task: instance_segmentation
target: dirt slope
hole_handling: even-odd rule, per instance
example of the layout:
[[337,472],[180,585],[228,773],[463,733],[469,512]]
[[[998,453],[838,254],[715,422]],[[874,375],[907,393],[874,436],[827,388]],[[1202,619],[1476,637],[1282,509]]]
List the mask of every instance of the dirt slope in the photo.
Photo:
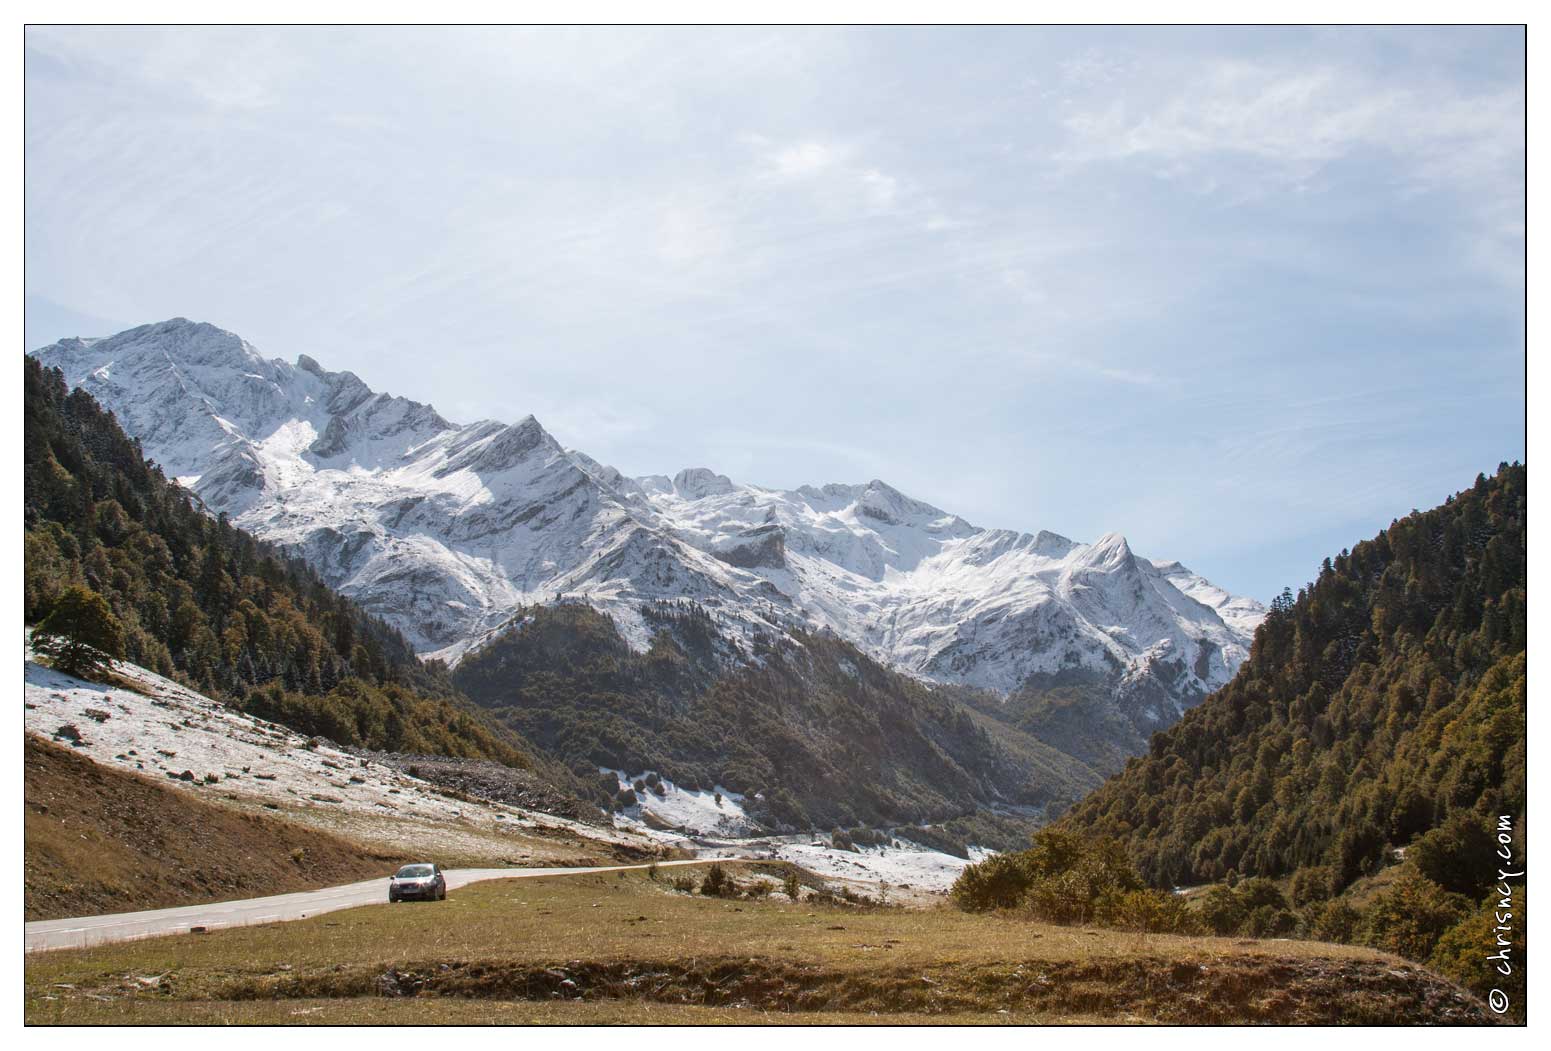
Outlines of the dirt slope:
[[296,891],[386,875],[402,859],[370,851],[334,836],[276,819],[229,810],[137,776],[103,767],[69,749],[25,734],[25,915],[27,920],[139,910]]

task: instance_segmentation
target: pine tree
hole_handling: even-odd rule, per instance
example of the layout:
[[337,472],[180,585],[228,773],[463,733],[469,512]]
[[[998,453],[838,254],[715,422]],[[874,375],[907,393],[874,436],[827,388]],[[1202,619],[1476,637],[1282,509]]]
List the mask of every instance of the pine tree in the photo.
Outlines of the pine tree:
[[101,675],[109,670],[109,660],[123,658],[123,627],[100,594],[84,586],[73,585],[64,591],[54,608],[33,633],[33,646],[35,651],[52,659],[55,668],[67,674],[85,678]]

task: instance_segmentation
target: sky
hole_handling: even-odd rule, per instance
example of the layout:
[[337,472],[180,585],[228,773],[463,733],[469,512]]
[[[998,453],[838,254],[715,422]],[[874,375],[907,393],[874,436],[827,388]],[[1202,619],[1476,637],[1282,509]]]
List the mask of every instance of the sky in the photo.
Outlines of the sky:
[[234,330],[271,358],[305,355],[463,422],[534,415],[559,441],[634,476],[705,465],[743,482],[782,488],[878,478],[981,526],[1053,531],[1084,541],[1117,530],[1144,556],[1179,560],[1229,590],[1263,599],[1312,579],[1320,561],[1524,454],[1524,37],[1519,29],[183,30],[29,28],[26,33],[26,347],[182,316]]

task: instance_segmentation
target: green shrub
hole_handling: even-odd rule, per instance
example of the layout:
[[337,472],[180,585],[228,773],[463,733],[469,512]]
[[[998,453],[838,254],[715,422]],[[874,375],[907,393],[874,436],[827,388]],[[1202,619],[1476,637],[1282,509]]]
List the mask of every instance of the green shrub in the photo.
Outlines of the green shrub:
[[[1083,924],[1097,918],[1104,901],[1143,889],[1142,880],[1118,841],[1110,839],[1096,840],[1071,861],[1066,834],[1056,834],[1037,846],[1031,868],[1038,873],[1024,897],[1024,906],[1035,917],[1056,924]],[[1065,870],[1052,870],[1066,862]]]
[[865,826],[858,826],[847,830],[847,835],[854,846],[874,846],[887,845],[891,838],[887,833],[871,829]]
[[1129,891],[1109,897],[1100,903],[1096,918],[1100,924],[1118,929],[1160,933],[1192,934],[1201,933],[1202,926],[1198,919],[1188,908],[1181,896],[1165,892],[1144,889]]
[[720,897],[726,897],[737,893],[736,885],[728,876],[724,869],[718,864],[713,864],[709,868],[700,886],[700,893],[705,896]]
[[1413,862],[1420,874],[1448,891],[1465,895],[1474,899],[1485,893],[1490,886],[1494,872],[1491,862],[1495,855],[1496,843],[1487,822],[1470,813],[1459,813],[1450,818],[1446,823],[1417,839],[1407,851],[1407,859]]
[[[1046,827],[1035,834],[1028,850],[1013,854],[996,855],[965,869],[950,892],[953,902],[967,911],[1020,907],[1031,917],[1053,923],[1079,923],[1093,921],[1108,907],[1116,907],[1124,895],[1145,889],[1140,877],[1118,841],[1111,839],[1090,840],[1070,831]],[[1141,908],[1139,899],[1131,906]]]
[[[1472,913],[1450,928],[1440,937],[1428,961],[1430,967],[1483,996],[1498,988],[1508,995],[1509,1017],[1522,1022],[1526,997],[1526,972],[1527,962],[1524,884],[1513,885],[1513,892],[1507,905],[1495,892]],[[1510,973],[1504,974],[1498,969],[1504,964]],[[1509,927],[1510,931],[1500,931],[1498,927]],[[1504,959],[1489,959],[1503,955]]]
[[1292,882],[1292,903],[1296,906],[1302,906],[1329,900],[1334,895],[1334,872],[1327,866],[1316,866],[1299,869]]
[[1355,936],[1361,917],[1358,911],[1343,901],[1333,900],[1317,906],[1317,910],[1307,928],[1307,933],[1317,940],[1346,943],[1352,941]]
[[1451,893],[1432,881],[1416,875],[1406,875],[1374,900],[1363,913],[1356,937],[1365,944],[1418,961],[1426,961],[1445,932],[1463,919],[1471,911],[1469,900],[1460,895]]
[[1267,906],[1274,910],[1287,911],[1288,902],[1276,885],[1269,879],[1258,877],[1239,881],[1234,891],[1248,913]]
[[1247,879],[1237,879],[1233,885],[1216,884],[1202,895],[1199,917],[1204,928],[1220,936],[1239,934],[1252,937],[1281,937],[1293,933],[1299,926],[1297,915],[1293,913],[1280,889],[1269,879],[1256,877]]
[[1247,917],[1248,910],[1234,888],[1219,884],[1204,891],[1200,913],[1201,920],[1212,933],[1222,936],[1237,933]]
[[972,912],[1014,907],[1021,902],[1033,879],[1024,854],[998,854],[965,868],[951,888],[950,899],[961,909]]
[[1090,847],[1089,841],[1080,834],[1053,827],[1047,827],[1036,832],[1032,838],[1030,849],[1025,854],[1030,871],[1036,878],[1064,873],[1074,868]]
[[1297,926],[1297,917],[1287,909],[1268,904],[1261,904],[1249,911],[1239,929],[1239,933],[1249,937],[1261,938],[1274,937],[1284,937],[1294,932]]

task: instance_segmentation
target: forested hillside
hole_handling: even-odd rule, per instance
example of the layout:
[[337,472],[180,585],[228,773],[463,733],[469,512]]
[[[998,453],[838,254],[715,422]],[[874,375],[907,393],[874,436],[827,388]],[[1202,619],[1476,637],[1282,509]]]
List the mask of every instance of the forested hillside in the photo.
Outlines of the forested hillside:
[[388,750],[489,758],[526,769],[541,765],[517,735],[493,725],[459,698],[442,668],[422,666],[403,637],[324,585],[308,567],[197,507],[194,498],[141,456],[141,448],[88,393],[68,390],[60,373],[25,358],[25,614],[28,624],[40,624],[74,587],[104,598],[116,627],[120,656],[267,718],[343,743]]
[[1030,677],[1021,687],[1004,696],[983,691],[965,694],[966,701],[989,717],[1082,761],[1103,775],[1120,772],[1128,758],[1146,751],[1147,738],[1115,701],[1113,687],[1102,675],[1078,671]]
[[954,699],[953,690],[934,690],[879,665],[842,640],[817,633],[760,642],[738,662],[717,660],[727,646],[703,608],[682,602],[657,604],[642,611],[658,629],[648,653],[633,654],[607,616],[579,603],[524,609],[506,633],[463,660],[454,681],[468,696],[574,767],[586,763],[638,772],[654,770],[685,787],[717,785],[751,796],[752,811],[769,822],[800,828],[863,825],[882,827],[953,818],[987,807],[1019,808],[1031,815],[1076,799],[1100,780],[1086,765],[1019,733],[989,733],[982,717]]
[[1507,464],[1434,510],[1411,514],[1370,540],[1325,562],[1316,581],[1294,596],[1285,591],[1256,635],[1251,655],[1233,681],[1152,741],[1150,749],[1069,813],[1066,828],[1123,839],[1146,880],[1159,886],[1220,880],[1231,875],[1283,876],[1294,872],[1315,897],[1328,896],[1381,866],[1391,851],[1438,827],[1471,831],[1505,813],[1520,828],[1525,805],[1526,633],[1526,468]]

